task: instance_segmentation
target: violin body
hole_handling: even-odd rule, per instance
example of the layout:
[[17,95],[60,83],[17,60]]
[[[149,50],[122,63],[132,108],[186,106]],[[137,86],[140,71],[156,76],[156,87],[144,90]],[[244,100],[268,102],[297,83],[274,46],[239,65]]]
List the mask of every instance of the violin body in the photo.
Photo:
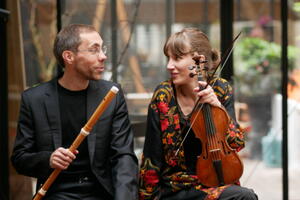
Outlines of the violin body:
[[225,109],[218,107],[212,106],[208,104],[204,104],[202,109],[199,110],[192,114],[191,120],[195,122],[192,126],[194,132],[196,137],[201,140],[202,144],[202,152],[200,156],[198,156],[196,170],[200,183],[208,187],[215,187],[234,183],[238,181],[241,176],[243,172],[243,164],[236,152],[236,151],[229,146],[226,140],[225,133],[227,132],[229,124],[229,117]]

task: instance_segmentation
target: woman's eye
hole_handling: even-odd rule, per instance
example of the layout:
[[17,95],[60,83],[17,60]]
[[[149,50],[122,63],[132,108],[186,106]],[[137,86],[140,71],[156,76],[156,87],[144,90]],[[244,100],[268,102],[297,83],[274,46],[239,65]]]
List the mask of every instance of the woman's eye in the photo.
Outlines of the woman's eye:
[[175,59],[177,61],[181,60],[183,58],[180,56],[176,56]]

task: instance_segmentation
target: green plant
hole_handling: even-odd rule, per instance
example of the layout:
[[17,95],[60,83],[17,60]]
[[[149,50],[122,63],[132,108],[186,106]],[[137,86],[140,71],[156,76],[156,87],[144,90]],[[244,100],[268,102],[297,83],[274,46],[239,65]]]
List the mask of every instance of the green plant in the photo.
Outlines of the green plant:
[[[251,37],[247,37],[242,39],[238,42],[236,46],[234,55],[235,63],[235,74],[234,79],[237,86],[238,93],[245,96],[253,96],[266,94],[270,94],[278,92],[280,88],[281,72],[280,63],[281,65],[281,46],[273,42],[269,42],[265,40],[259,38]],[[289,70],[293,68],[296,56],[299,51],[296,47],[290,46],[288,48]]]

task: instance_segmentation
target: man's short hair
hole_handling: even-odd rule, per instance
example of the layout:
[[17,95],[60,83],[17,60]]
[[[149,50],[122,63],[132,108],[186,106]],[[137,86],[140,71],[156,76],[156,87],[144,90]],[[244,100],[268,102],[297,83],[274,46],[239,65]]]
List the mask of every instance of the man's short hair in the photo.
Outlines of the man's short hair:
[[97,32],[94,27],[90,25],[80,24],[73,24],[66,26],[61,29],[61,30],[57,35],[54,42],[53,52],[59,65],[60,65],[65,68],[64,61],[64,60],[62,56],[63,51],[68,50],[76,52],[78,47],[81,43],[81,41],[80,34],[86,32]]

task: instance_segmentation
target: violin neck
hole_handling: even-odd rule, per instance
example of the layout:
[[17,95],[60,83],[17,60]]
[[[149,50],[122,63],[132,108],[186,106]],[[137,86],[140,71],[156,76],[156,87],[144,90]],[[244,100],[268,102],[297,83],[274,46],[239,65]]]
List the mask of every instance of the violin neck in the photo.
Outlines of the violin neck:
[[215,134],[216,130],[213,120],[213,117],[211,111],[211,106],[209,104],[205,103],[203,106],[203,113],[204,117],[205,125],[207,132],[208,135],[212,135]]

